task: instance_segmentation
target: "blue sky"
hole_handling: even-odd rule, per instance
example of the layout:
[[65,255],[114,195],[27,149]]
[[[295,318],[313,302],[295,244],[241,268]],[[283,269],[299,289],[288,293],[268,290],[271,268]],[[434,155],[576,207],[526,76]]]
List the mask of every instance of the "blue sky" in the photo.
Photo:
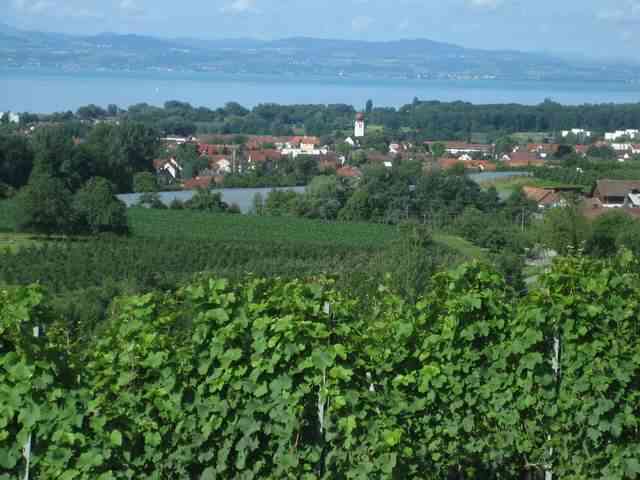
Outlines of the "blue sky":
[[473,47],[493,49],[502,48],[563,53],[571,55],[624,58],[640,61],[640,0],[315,0],[0,0],[0,18],[12,25],[23,28],[86,34],[107,31],[144,34],[166,37],[226,38],[230,37],[281,38],[292,36],[305,36],[370,40],[388,40],[402,38],[427,38]]

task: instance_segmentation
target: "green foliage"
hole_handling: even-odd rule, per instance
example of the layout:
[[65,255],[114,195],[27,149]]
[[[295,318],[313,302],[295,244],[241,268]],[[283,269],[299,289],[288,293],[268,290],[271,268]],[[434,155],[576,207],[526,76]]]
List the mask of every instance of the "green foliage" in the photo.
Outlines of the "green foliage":
[[208,189],[198,189],[192,198],[184,203],[184,207],[188,209],[211,212],[212,213],[219,213],[227,211],[229,207],[226,203],[222,201],[222,194],[218,192],[214,192]]
[[27,183],[33,167],[34,157],[33,150],[26,139],[17,135],[9,134],[0,134],[0,198],[7,197],[8,187],[19,188],[23,186]]
[[97,177],[89,180],[74,196],[72,206],[78,230],[87,230],[94,234],[105,232],[124,233],[128,231],[126,209],[126,205],[115,197],[113,185],[104,178]]
[[158,191],[158,187],[156,175],[150,172],[140,172],[133,175],[133,184],[134,192],[139,193],[150,193]]
[[638,221],[630,216],[625,212],[613,210],[597,218],[593,223],[591,230],[591,234],[586,244],[586,251],[593,255],[603,257],[616,255],[620,246],[624,246],[637,249],[640,238],[634,242],[632,238],[640,232]]
[[559,252],[562,253],[584,249],[586,243],[590,237],[592,227],[582,213],[577,205],[570,205],[563,208],[556,208],[546,212],[540,231],[540,240],[542,244]]
[[71,193],[65,186],[62,180],[53,177],[45,173],[34,173],[27,184],[16,197],[17,213],[17,228],[21,231],[49,234],[69,232],[73,227],[72,213],[72,198]]
[[[0,390],[5,400],[0,406],[0,462],[5,479],[19,478],[25,472],[21,449],[29,434],[35,439],[30,474],[36,478],[120,479],[135,478],[387,479],[520,478],[550,469],[558,478],[627,480],[638,477],[638,419],[640,415],[640,331],[640,281],[638,264],[627,254],[609,261],[569,258],[560,260],[531,293],[518,299],[499,274],[476,262],[434,277],[430,291],[418,301],[406,301],[387,287],[381,287],[366,304],[341,292],[333,281],[318,277],[304,281],[247,279],[236,283],[205,277],[174,292],[123,297],[114,304],[108,323],[87,347],[79,350],[65,340],[70,334],[65,324],[51,314],[41,289],[32,286],[0,291]],[[32,327],[46,326],[45,335],[34,340]]]

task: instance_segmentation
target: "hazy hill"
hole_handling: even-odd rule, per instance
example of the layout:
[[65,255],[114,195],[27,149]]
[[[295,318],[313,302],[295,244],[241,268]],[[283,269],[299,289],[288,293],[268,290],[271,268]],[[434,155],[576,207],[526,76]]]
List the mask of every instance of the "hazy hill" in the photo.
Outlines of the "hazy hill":
[[105,33],[93,36],[76,36],[53,33],[22,31],[0,23],[0,67],[57,69],[68,71],[91,70],[169,70],[239,74],[371,78],[420,78],[424,79],[475,78],[566,80],[605,80],[636,81],[640,76],[640,67],[635,65],[604,65],[586,61],[572,61],[545,54],[471,49],[451,44],[422,39],[410,39],[382,42],[322,39],[300,37],[269,41],[246,39],[203,40],[199,39],[164,39],[138,35],[124,35]]

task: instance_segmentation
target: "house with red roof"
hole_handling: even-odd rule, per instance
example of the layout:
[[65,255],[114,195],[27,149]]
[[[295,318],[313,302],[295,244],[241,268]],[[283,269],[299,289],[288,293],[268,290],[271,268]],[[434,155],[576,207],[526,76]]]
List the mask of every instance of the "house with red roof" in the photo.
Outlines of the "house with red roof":
[[519,168],[533,166],[545,166],[545,160],[539,157],[537,154],[526,151],[516,151],[511,153],[503,155],[501,159],[506,166],[513,168]]
[[197,176],[183,182],[183,187],[185,190],[206,189],[210,188],[212,184],[217,183],[221,181],[221,177],[207,176]]
[[362,174],[361,170],[356,167],[350,166],[343,166],[336,171],[336,175],[339,177],[352,178],[361,178]]

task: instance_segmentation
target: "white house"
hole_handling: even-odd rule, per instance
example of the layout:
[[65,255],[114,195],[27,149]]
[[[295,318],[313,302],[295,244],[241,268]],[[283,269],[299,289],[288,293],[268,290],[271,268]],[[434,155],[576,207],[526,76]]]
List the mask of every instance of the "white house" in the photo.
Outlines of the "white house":
[[169,174],[173,179],[177,179],[180,172],[182,172],[182,167],[178,163],[174,157],[167,160],[161,160],[156,162],[156,168],[158,172],[165,172]]
[[326,146],[322,147],[319,146],[320,140],[316,137],[294,137],[280,146],[280,154],[294,158],[300,155],[325,155],[330,151]]
[[640,194],[636,190],[635,194],[634,192],[628,194],[625,200],[625,202],[624,207],[629,208],[640,208]]
[[627,129],[625,130],[618,130],[614,132],[609,132],[605,133],[605,140],[607,141],[614,142],[620,138],[624,137],[628,137],[632,139],[640,137],[640,130],[636,129]]
[[225,158],[221,158],[214,163],[217,167],[218,173],[222,174],[226,174],[231,173],[232,169],[232,163],[229,159]]
[[572,134],[578,137],[590,137],[592,136],[592,132],[584,129],[579,129],[575,128],[570,130],[565,130],[561,132],[562,137],[565,138]]
[[630,143],[611,143],[611,148],[617,152],[629,152],[633,150],[634,146]]

